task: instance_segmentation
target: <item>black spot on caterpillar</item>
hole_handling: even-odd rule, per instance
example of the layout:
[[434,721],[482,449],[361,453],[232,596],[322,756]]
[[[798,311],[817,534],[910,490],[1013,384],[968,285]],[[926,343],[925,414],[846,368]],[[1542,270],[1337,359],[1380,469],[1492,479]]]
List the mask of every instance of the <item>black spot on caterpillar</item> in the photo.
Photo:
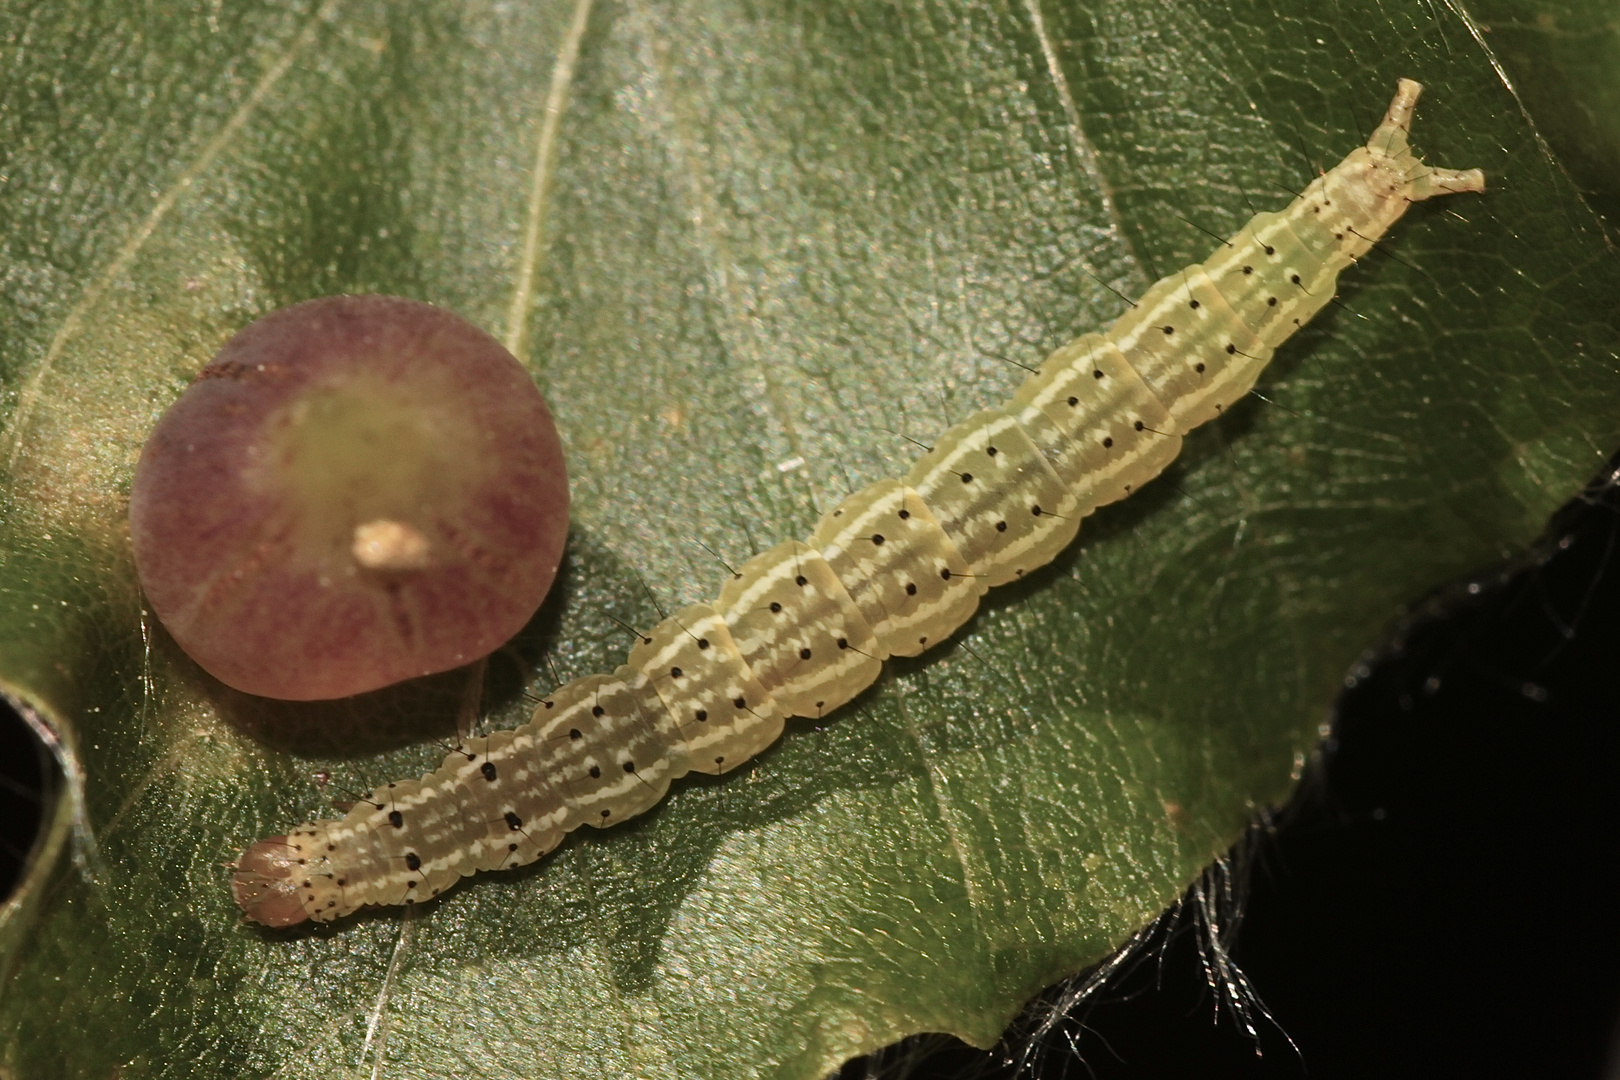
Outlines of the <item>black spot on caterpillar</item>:
[[1185,432],[1216,417],[1248,391],[1278,346],[1334,297],[1337,274],[1365,254],[1414,201],[1485,188],[1482,172],[1428,168],[1411,151],[1406,140],[1420,85],[1404,79],[1373,136],[1281,211],[1258,213],[1211,257],[1161,280],[1103,334],[1087,334],[1054,352],[1004,406],[975,414],[944,433],[903,479],[882,480],[852,495],[823,517],[807,541],[787,541],[746,562],[725,583],[716,602],[685,607],[647,633],[613,674],[586,677],[559,688],[526,725],[491,735],[482,765],[453,752],[433,774],[391,785],[387,809],[361,803],[341,819],[310,823],[251,845],[235,867],[232,892],[248,918],[273,926],[332,920],[368,905],[394,905],[435,896],[465,874],[529,863],[553,849],[570,829],[627,820],[660,801],[672,780],[689,772],[725,773],[775,741],[789,715],[820,717],[850,700],[876,678],[886,657],[918,655],[969,620],[985,592],[1047,563],[1073,540],[1083,516],[1136,490],[1175,460]]

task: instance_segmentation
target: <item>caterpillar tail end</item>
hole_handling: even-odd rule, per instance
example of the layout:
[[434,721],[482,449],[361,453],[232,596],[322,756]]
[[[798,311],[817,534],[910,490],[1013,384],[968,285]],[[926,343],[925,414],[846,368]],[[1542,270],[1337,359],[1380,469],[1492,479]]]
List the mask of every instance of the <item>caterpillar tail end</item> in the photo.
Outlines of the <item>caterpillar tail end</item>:
[[1383,148],[1388,152],[1390,140],[1397,139],[1404,148],[1406,134],[1409,134],[1416,104],[1423,91],[1423,85],[1412,79],[1400,78],[1397,82],[1397,90],[1386,112],[1386,116],[1368,140],[1369,149]]
[[247,919],[275,928],[291,927],[305,921],[310,917],[299,896],[299,878],[303,871],[286,836],[274,836],[256,842],[243,852],[236,865],[231,882],[232,895]]
[[1410,150],[1408,138],[1416,104],[1424,88],[1415,80],[1402,78],[1397,81],[1397,89],[1383,120],[1368,139],[1367,150],[1377,159],[1406,164],[1403,196],[1410,201],[1422,201],[1435,196],[1485,191],[1485,174],[1480,169],[1456,170],[1430,167],[1422,164]]
[[1432,197],[1451,194],[1483,192],[1486,188],[1485,176],[1481,169],[1457,170],[1429,168],[1426,173],[1413,180],[1409,186],[1407,196],[1414,201],[1421,201]]

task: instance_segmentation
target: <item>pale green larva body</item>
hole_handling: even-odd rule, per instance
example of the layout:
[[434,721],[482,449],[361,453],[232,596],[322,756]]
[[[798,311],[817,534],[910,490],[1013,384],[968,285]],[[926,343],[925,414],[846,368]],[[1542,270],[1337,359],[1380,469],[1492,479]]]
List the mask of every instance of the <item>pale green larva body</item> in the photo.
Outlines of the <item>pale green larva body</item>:
[[1406,141],[1420,85],[1404,79],[1373,136],[1281,211],[1260,213],[1205,261],[1162,279],[1103,334],[1088,334],[1054,352],[1003,407],[976,414],[945,432],[903,479],[872,483],[826,514],[807,540],[782,543],[740,566],[712,605],[687,606],[652,629],[615,673],[570,681],[539,706],[528,723],[480,742],[480,753],[452,752],[435,773],[378,789],[341,819],[313,822],[250,846],[234,870],[233,893],[249,918],[274,926],[336,919],[367,905],[396,905],[435,897],[464,875],[534,862],[580,825],[612,825],[649,809],[684,773],[725,773],[776,741],[788,716],[821,717],[872,684],[888,656],[914,656],[943,641],[972,616],[984,592],[1048,563],[1072,541],[1085,514],[1134,492],[1176,458],[1185,432],[1218,416],[1249,391],[1276,348],[1333,298],[1337,274],[1367,252],[1415,200],[1485,188],[1482,172],[1427,168]]

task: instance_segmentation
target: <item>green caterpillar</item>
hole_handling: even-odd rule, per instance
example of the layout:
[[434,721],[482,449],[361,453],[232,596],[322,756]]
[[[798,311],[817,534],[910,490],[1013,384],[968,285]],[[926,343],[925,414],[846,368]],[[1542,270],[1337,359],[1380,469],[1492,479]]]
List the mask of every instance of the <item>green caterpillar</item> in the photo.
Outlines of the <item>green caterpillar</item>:
[[231,890],[248,918],[272,926],[334,920],[367,905],[396,905],[437,896],[465,874],[534,862],[580,825],[609,826],[647,810],[685,773],[725,773],[776,741],[788,716],[821,717],[874,682],[886,657],[915,655],[943,641],[972,616],[983,592],[1046,564],[1073,540],[1082,518],[1154,478],[1178,455],[1185,432],[1218,416],[1249,391],[1276,348],[1333,298],[1338,274],[1368,251],[1414,201],[1485,188],[1483,173],[1426,167],[1407,145],[1419,83],[1402,79],[1383,121],[1369,139],[1280,212],[1260,212],[1206,261],[1164,277],[1104,333],[1083,336],[1053,353],[1004,406],[976,414],[945,432],[904,478],[873,483],[825,515],[808,540],[782,543],[739,567],[713,603],[687,607],[655,626],[614,674],[590,676],[561,686],[521,728],[491,734],[481,754],[452,752],[435,773],[379,788],[341,819],[314,822],[252,844],[235,865]]

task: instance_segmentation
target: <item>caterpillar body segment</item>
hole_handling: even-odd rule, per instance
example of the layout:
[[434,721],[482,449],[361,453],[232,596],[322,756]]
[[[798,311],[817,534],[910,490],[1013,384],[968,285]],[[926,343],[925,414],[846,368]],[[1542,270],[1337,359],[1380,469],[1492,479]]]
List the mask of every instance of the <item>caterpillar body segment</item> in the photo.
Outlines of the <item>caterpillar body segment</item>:
[[1078,501],[1073,491],[1063,482],[1029,434],[1009,412],[999,409],[980,412],[945,432],[932,450],[917,461],[904,482],[921,497],[967,564],[980,590],[1006,583],[1052,560],[1074,537],[1079,527]]
[[1056,471],[1073,492],[1081,515],[1128,496],[1137,486],[1157,475],[1179,454],[1182,438],[1169,411],[1111,339],[1091,333],[1055,351],[1015,394],[1009,408],[1046,455]]
[[982,592],[967,563],[918,492],[896,479],[876,482],[851,495],[822,518],[808,543],[822,553],[872,628],[880,657],[917,655],[942,640],[974,614]]
[[944,433],[902,480],[881,480],[848,497],[823,517],[807,541],[787,541],[746,562],[723,586],[714,604],[687,606],[651,630],[616,672],[572,681],[539,705],[528,723],[450,753],[435,773],[379,788],[341,819],[313,822],[254,844],[238,859],[232,893],[248,918],[273,927],[336,919],[367,905],[394,905],[436,896],[464,875],[533,862],[581,825],[608,826],[646,810],[687,772],[724,773],[774,742],[788,716],[823,717],[872,684],[887,657],[917,655],[945,639],[972,616],[984,591],[1047,563],[1073,539],[1083,516],[1138,489],[1173,461],[1188,430],[1217,417],[1248,392],[1277,347],[1333,298],[1337,274],[1366,253],[1412,203],[1440,195],[1484,191],[1483,173],[1426,167],[1410,149],[1406,136],[1421,86],[1404,78],[1374,135],[1281,211],[1259,213],[1204,261],[1164,277],[1103,334],[1087,334],[1054,352],[1002,408],[983,411]]

